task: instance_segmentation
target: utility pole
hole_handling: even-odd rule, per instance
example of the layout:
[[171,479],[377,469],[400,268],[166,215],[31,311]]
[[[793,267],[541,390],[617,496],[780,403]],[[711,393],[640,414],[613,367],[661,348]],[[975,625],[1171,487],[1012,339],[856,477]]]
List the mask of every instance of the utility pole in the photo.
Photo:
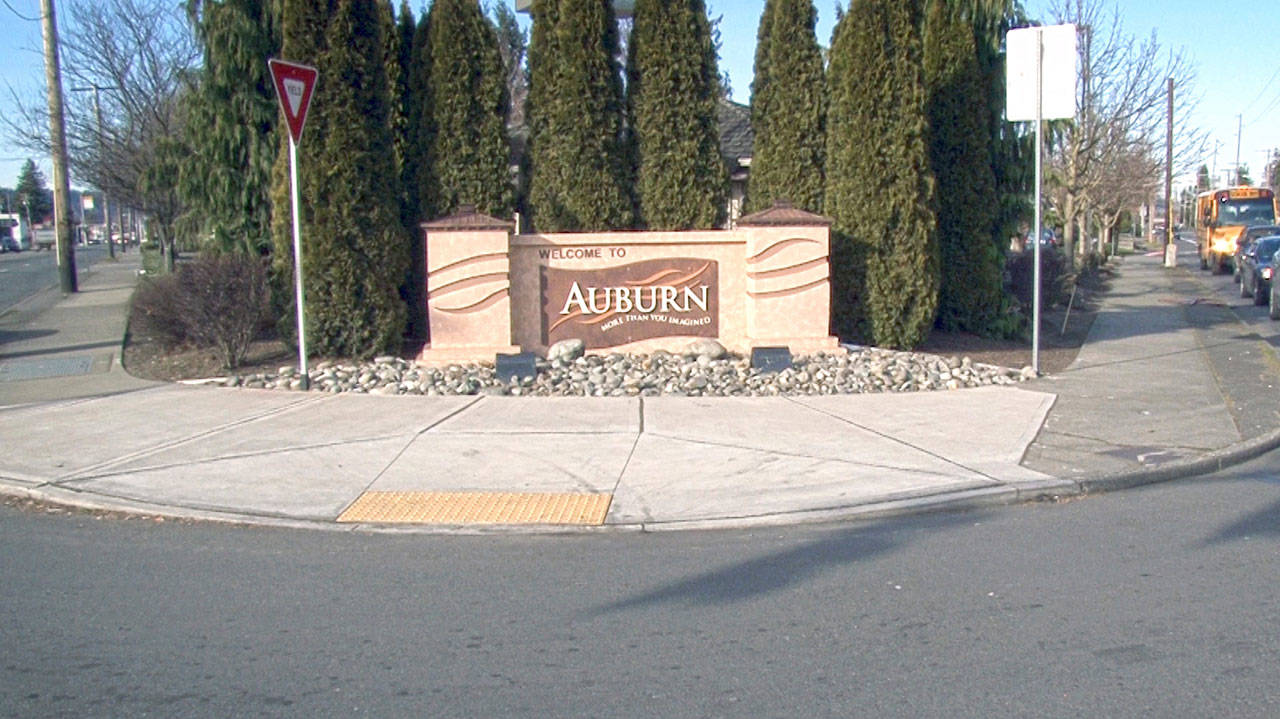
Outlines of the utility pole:
[[1209,189],[1213,189],[1218,186],[1219,180],[1216,175],[1216,166],[1218,151],[1222,143],[1220,140],[1215,139],[1213,158],[1210,175],[1210,185]]
[[1171,268],[1176,267],[1176,245],[1174,241],[1174,231],[1172,199],[1173,126],[1174,79],[1170,76],[1167,81],[1167,116],[1165,170],[1164,186],[1165,214],[1165,266]]
[[52,155],[57,253],[61,291],[65,293],[78,292],[74,250],[70,224],[69,185],[61,76],[56,25],[53,0],[41,0],[41,11]]
[[1235,164],[1235,181],[1233,185],[1240,185],[1240,155],[1242,128],[1242,114],[1238,114],[1237,146]]

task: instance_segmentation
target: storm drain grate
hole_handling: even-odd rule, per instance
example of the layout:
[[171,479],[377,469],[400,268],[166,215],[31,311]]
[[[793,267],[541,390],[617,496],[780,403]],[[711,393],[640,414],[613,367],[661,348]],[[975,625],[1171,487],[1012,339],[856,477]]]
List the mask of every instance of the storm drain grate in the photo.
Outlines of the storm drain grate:
[[0,361],[0,381],[25,380],[90,374],[95,358],[90,355],[75,356],[41,359]]
[[363,494],[337,518],[340,523],[368,522],[372,523],[465,524],[534,524],[599,526],[603,523],[612,499],[610,494],[473,492],[393,492],[371,491]]

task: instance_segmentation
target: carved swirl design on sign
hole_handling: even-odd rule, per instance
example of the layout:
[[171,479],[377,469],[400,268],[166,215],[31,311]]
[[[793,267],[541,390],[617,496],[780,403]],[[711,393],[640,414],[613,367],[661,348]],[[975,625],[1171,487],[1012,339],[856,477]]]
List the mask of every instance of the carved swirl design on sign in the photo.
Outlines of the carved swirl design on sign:
[[775,242],[747,258],[748,295],[755,298],[778,297],[799,294],[821,286],[829,280],[828,257],[825,244],[817,240],[797,237],[784,239]]
[[451,314],[466,314],[485,310],[509,295],[510,280],[505,253],[485,253],[461,259],[429,271],[430,284],[428,288],[428,298],[434,311]]

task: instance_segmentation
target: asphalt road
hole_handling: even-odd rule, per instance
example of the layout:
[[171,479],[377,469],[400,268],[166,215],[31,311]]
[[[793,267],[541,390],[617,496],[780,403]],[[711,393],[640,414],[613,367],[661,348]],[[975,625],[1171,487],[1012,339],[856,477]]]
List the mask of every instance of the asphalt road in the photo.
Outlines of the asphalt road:
[[[28,251],[0,254],[0,314],[20,302],[44,289],[58,285],[59,279],[55,253],[51,251]],[[76,268],[78,273],[83,273],[108,254],[105,244],[75,247]]]
[[1229,273],[1220,275],[1200,269],[1193,236],[1184,235],[1178,246],[1180,267],[1187,268],[1189,273],[1185,279],[1174,277],[1180,298],[1192,297],[1192,303],[1186,307],[1187,319],[1196,330],[1199,341],[1211,370],[1218,380],[1220,389],[1228,401],[1228,407],[1243,438],[1250,439],[1272,431],[1280,422],[1280,404],[1273,393],[1246,393],[1239,388],[1256,386],[1259,377],[1274,377],[1280,362],[1276,349],[1280,347],[1280,322],[1269,319],[1267,306],[1256,306],[1251,298],[1240,298],[1238,285]]
[[1280,453],[1220,475],[1073,501],[873,523],[749,532],[453,537],[284,531],[56,515],[0,508],[0,716],[155,716],[758,717],[1149,717],[1274,717],[1280,715],[1280,594]]

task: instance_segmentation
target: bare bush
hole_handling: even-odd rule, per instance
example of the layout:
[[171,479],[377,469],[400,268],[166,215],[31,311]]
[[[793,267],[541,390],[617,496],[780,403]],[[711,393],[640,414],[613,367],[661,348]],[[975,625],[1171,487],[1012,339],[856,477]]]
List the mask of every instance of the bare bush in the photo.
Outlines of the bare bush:
[[191,346],[212,349],[225,369],[235,369],[243,361],[249,347],[266,320],[269,294],[266,271],[260,259],[240,255],[210,255],[181,265],[176,274],[149,278],[139,287],[134,299],[135,316],[140,318],[143,329],[168,348]]
[[168,351],[189,344],[180,304],[174,300],[180,295],[179,278],[176,274],[144,277],[133,297],[133,318],[135,325],[130,332],[146,334],[158,342]]

